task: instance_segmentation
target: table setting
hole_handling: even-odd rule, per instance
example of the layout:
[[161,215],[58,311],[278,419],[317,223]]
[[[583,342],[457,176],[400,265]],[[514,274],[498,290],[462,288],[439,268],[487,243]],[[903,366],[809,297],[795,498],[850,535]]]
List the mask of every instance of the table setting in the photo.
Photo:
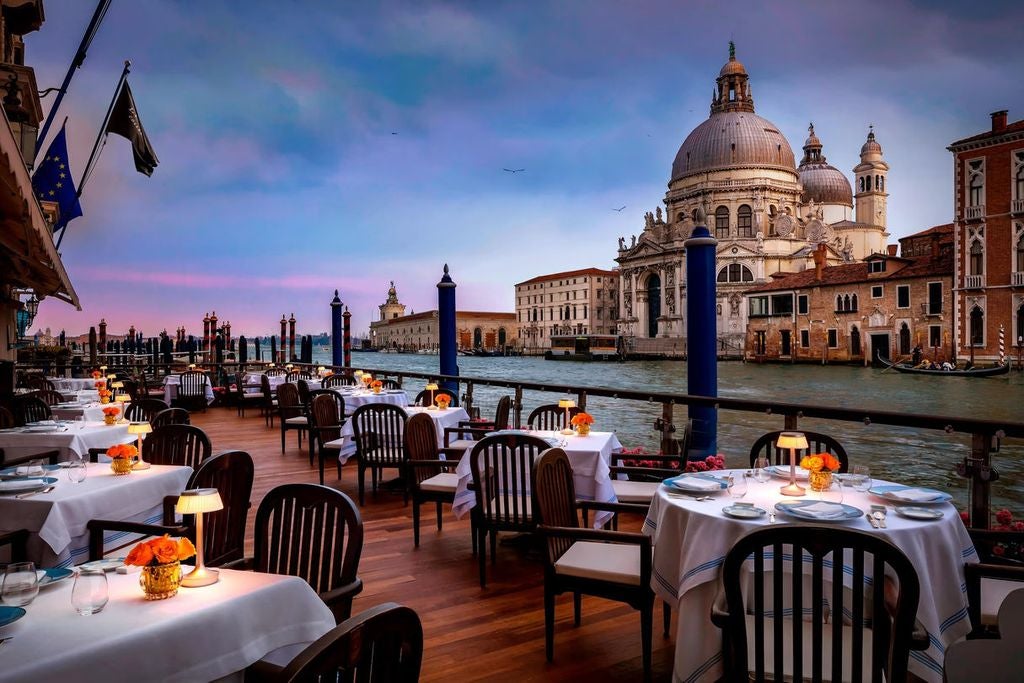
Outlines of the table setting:
[[86,458],[90,448],[107,448],[112,445],[131,442],[135,440],[128,432],[128,422],[117,422],[108,424],[101,421],[73,420],[46,420],[28,424],[24,426],[0,430],[0,446],[7,457],[12,459],[56,449],[60,452],[59,460],[66,461],[78,458]]
[[[180,380],[180,375],[171,374],[164,377],[164,395],[163,399],[168,405],[172,405],[173,400],[177,397]],[[208,377],[204,386],[204,393],[207,404],[211,404],[214,400],[214,391]]]
[[76,399],[51,406],[51,413],[53,418],[57,420],[74,421],[81,419],[88,422],[95,422],[102,421],[104,417],[103,409],[107,406],[97,401],[80,401]]
[[[363,404],[376,402],[397,405],[403,409],[409,417],[422,411],[431,416],[433,420],[438,439],[438,448],[443,447],[444,428],[456,426],[460,421],[469,420],[469,414],[461,407],[440,410],[406,405],[407,398],[404,391],[397,390],[395,394],[370,394],[366,399],[383,397],[395,399],[381,401],[367,400]],[[352,421],[348,420],[342,427],[340,438],[329,443],[340,447],[339,456],[343,465],[356,451]],[[349,404],[349,398],[346,397],[346,411],[351,413],[352,409]]]

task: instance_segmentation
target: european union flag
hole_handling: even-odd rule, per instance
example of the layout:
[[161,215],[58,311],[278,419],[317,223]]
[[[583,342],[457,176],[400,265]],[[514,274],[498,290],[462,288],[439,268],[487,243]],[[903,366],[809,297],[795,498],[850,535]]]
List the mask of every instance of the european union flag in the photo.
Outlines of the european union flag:
[[50,146],[35,172],[32,183],[35,194],[42,201],[55,201],[59,207],[59,218],[53,228],[54,232],[61,230],[73,219],[83,214],[71,175],[66,142],[65,129],[62,127]]

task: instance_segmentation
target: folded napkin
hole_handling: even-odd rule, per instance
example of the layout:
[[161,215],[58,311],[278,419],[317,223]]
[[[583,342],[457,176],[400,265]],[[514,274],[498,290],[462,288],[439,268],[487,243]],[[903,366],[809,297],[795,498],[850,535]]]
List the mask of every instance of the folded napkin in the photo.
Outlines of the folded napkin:
[[40,479],[20,479],[16,480],[0,481],[0,491],[9,490],[24,490],[28,488],[30,484],[44,485],[44,481]]
[[802,506],[799,509],[801,513],[806,514],[819,519],[829,519],[843,516],[844,512],[842,508],[822,502],[818,502],[810,505]]
[[42,467],[37,465],[38,466],[20,466],[16,467],[15,474],[18,476],[34,475],[38,476],[42,476],[44,472]]
[[682,486],[678,488],[684,488],[703,491],[713,491],[721,489],[721,484],[714,480],[697,477],[687,477],[683,478],[678,478],[673,480],[677,485],[682,482],[686,483]]
[[941,493],[932,490],[915,488],[909,488],[890,491],[890,495],[898,499],[916,502],[923,502],[936,500],[942,497]]

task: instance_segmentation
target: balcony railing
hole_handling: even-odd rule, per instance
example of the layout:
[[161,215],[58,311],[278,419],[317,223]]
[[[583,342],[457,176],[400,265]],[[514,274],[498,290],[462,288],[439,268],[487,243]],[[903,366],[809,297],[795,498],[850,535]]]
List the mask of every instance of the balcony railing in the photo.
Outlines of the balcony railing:
[[1024,214],[1024,199],[1015,199],[1011,201],[1011,214],[1017,215]]
[[1011,284],[1014,286],[1024,286],[1024,271],[1015,271],[1011,273]]
[[978,205],[965,207],[965,220],[978,220],[983,218],[986,215],[984,203]]
[[984,275],[965,275],[964,287],[968,289],[976,289],[984,287]]

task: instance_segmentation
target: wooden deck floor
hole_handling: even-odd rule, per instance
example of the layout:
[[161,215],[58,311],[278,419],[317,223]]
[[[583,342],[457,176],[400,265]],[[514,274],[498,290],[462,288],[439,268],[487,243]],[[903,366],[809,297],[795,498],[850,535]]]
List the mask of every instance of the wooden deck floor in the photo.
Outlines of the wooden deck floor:
[[[354,613],[390,600],[414,608],[423,622],[425,647],[421,681],[642,681],[639,613],[620,603],[584,596],[582,625],[576,629],[572,623],[572,600],[567,594],[558,600],[554,664],[547,663],[544,655],[543,570],[540,557],[510,546],[499,546],[497,566],[489,567],[488,588],[479,587],[476,558],[472,555],[468,520],[456,520],[445,505],[442,532],[435,531],[432,508],[424,505],[420,548],[412,546],[411,508],[404,506],[400,494],[380,493],[361,509],[366,532],[359,574],[364,583],[363,593],[355,600]],[[234,409],[215,408],[193,416],[193,423],[207,431],[216,452],[231,449],[246,450],[257,464],[249,528],[256,508],[269,488],[288,482],[317,482],[316,469],[309,466],[306,451],[298,449],[294,432],[288,434],[287,453],[281,454],[279,429],[265,427],[263,418],[248,410],[245,418],[238,418]],[[671,680],[675,629],[669,639],[662,639],[660,609],[656,608],[654,622],[654,681]],[[356,468],[347,465],[339,482],[328,468],[327,483],[356,499]]]

